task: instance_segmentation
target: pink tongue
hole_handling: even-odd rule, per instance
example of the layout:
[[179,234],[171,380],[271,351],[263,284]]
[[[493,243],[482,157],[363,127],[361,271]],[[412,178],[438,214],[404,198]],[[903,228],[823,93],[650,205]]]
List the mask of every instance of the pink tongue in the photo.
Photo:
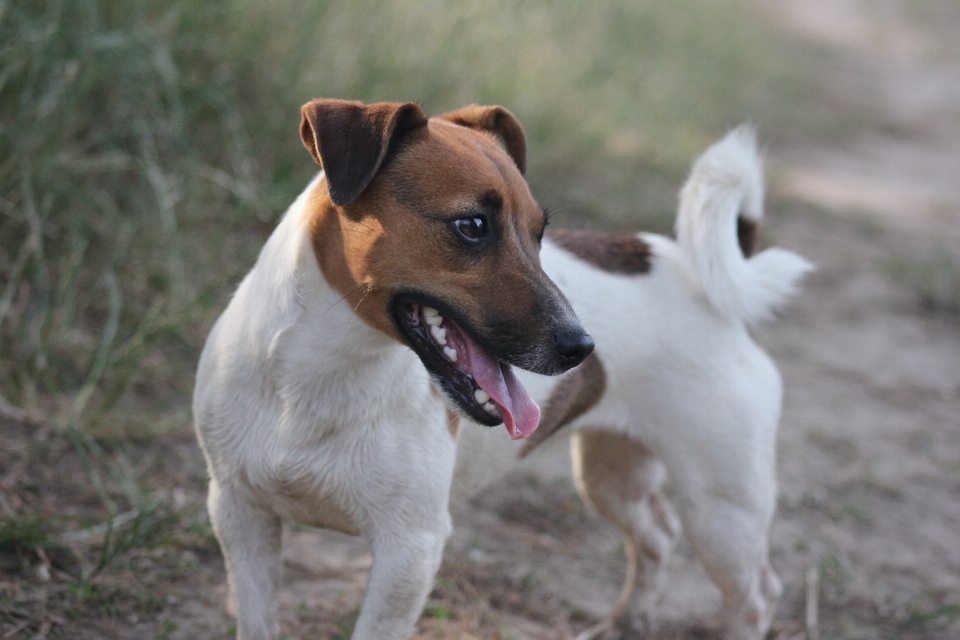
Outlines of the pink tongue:
[[489,355],[465,334],[460,334],[467,349],[468,362],[464,364],[476,382],[500,407],[505,426],[512,439],[517,440],[525,438],[536,430],[540,419],[540,409],[517,379],[509,365],[501,363]]

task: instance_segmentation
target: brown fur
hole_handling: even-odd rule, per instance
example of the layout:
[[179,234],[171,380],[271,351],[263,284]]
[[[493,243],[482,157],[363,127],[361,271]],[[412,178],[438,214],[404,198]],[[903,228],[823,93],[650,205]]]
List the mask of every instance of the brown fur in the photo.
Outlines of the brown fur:
[[441,118],[462,126],[482,131],[494,132],[503,142],[507,152],[515,162],[521,174],[525,174],[526,162],[526,146],[525,137],[519,123],[507,110],[500,107],[483,107],[476,105],[471,105],[458,110],[444,114]]
[[[423,127],[428,120],[420,107],[413,103],[396,104],[384,103],[369,106],[359,102],[336,100],[314,100],[302,107],[301,138],[317,163],[324,167],[331,199],[336,205],[344,205],[354,200],[367,186],[386,157],[391,142],[406,133]],[[324,163],[324,158],[334,161]]]
[[[319,265],[325,277],[368,324],[399,340],[390,312],[389,304],[395,292],[411,289],[443,301],[458,319],[470,318],[475,339],[491,342],[498,340],[529,343],[534,334],[541,339],[551,331],[542,320],[551,317],[562,296],[540,267],[538,241],[546,221],[520,172],[525,145],[514,139],[523,132],[506,110],[497,107],[470,107],[470,112],[476,121],[471,127],[461,126],[440,116],[417,127],[382,129],[382,135],[391,137],[388,143],[368,142],[375,147],[397,149],[354,200],[338,206],[331,197],[326,179],[319,184],[310,198],[310,235]],[[478,212],[487,214],[498,236],[496,245],[484,252],[469,252],[450,229],[449,221]],[[310,137],[327,126],[319,120],[301,128],[307,148],[324,150]],[[405,105],[375,105],[377,121],[391,120],[384,112],[409,108]],[[484,109],[498,113],[488,119],[500,128],[494,132],[482,129]],[[515,156],[505,153],[494,134],[502,135]],[[304,108],[304,121],[325,110]],[[335,158],[323,158],[323,166],[335,165]],[[462,112],[453,112],[457,121],[464,118]],[[379,153],[369,152],[368,161]]]
[[[592,638],[609,637],[612,631],[619,630],[623,636],[634,637],[639,625],[649,631],[649,615],[654,601],[660,568],[667,560],[680,532],[680,521],[660,492],[665,476],[664,466],[642,443],[623,434],[584,430],[574,435],[572,453],[575,481],[581,495],[600,515],[619,529],[624,536],[627,559],[627,570],[620,596],[606,620],[585,632],[584,636]],[[633,621],[631,613],[640,613],[643,620]]]
[[605,271],[629,275],[644,274],[651,270],[651,249],[647,243],[633,235],[612,235],[576,230],[557,230],[549,234],[550,239],[567,251]]
[[460,420],[459,416],[454,412],[451,409],[447,408],[447,416],[448,430],[452,438],[456,440],[459,428],[459,424]]
[[526,457],[530,452],[565,426],[585,413],[599,402],[606,388],[606,373],[598,356],[594,352],[555,387],[543,410],[539,428],[528,439],[518,455],[521,458]]

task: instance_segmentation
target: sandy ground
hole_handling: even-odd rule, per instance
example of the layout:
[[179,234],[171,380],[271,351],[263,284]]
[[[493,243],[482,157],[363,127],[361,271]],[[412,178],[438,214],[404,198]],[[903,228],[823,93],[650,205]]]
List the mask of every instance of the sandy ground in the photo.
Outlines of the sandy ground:
[[[827,92],[845,105],[862,105],[872,116],[834,140],[773,140],[769,154],[772,189],[764,241],[797,250],[818,265],[801,298],[777,321],[756,335],[780,365],[787,394],[779,444],[780,502],[772,533],[772,561],[787,587],[771,637],[786,639],[960,638],[960,320],[955,313],[924,310],[908,283],[891,275],[890,261],[960,250],[960,14],[944,3],[923,21],[907,15],[908,2],[839,0],[755,0],[772,25],[831,50],[838,64],[823,71]],[[418,639],[564,640],[602,617],[616,597],[625,565],[619,535],[584,508],[571,486],[566,443],[559,440],[539,451],[521,470],[485,491],[461,514],[436,588],[418,628]],[[214,544],[207,538],[143,559],[168,568],[142,589],[164,588],[159,600],[141,592],[138,602],[152,602],[149,616],[119,605],[108,623],[86,612],[73,621],[48,613],[39,630],[7,605],[23,597],[37,612],[48,605],[39,587],[0,581],[0,637],[232,638],[231,622],[222,612],[223,572]],[[371,557],[359,542],[336,534],[292,527],[286,533],[283,627],[289,638],[346,638],[364,590]],[[659,638],[712,638],[716,631],[720,596],[683,542],[669,566],[658,609]],[[202,504],[202,463],[188,435],[143,465],[165,465],[183,475],[181,502]],[[816,595],[816,629],[806,627],[810,585]],[[69,448],[49,445],[46,467],[55,467]],[[61,596],[48,590],[49,603]]]

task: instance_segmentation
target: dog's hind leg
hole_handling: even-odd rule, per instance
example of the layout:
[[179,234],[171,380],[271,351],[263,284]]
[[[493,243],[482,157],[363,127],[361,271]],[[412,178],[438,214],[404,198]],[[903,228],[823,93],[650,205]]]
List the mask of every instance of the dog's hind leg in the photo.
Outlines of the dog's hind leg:
[[782,588],[781,582],[768,562],[768,531],[774,504],[750,504],[745,500],[748,490],[737,496],[721,497],[711,492],[719,486],[715,485],[698,496],[685,496],[693,499],[679,509],[686,532],[707,572],[720,589],[723,596],[727,640],[761,640],[769,629]]
[[763,439],[760,431],[748,439],[743,431],[737,434],[737,424],[748,424],[750,420],[728,421],[716,430],[701,430],[699,447],[681,454],[673,450],[665,461],[676,492],[675,500],[684,529],[705,569],[723,594],[727,640],[761,640],[769,629],[782,588],[781,583],[768,561],[768,534],[776,503],[776,484],[772,442]]
[[611,634],[630,634],[650,631],[650,614],[656,595],[660,574],[672,551],[680,531],[679,521],[660,491],[666,475],[664,467],[643,444],[624,435],[598,431],[582,431],[573,436],[571,444],[575,481],[582,496],[601,516],[616,526],[624,534],[628,559],[626,576],[621,593],[607,620],[579,636],[578,640],[600,638]]
[[282,569],[281,558],[281,520],[274,514],[255,505],[236,489],[221,486],[212,478],[208,496],[208,508],[213,528],[224,554],[228,577],[228,611],[237,617],[237,640],[273,640],[279,632],[277,618],[277,591]]

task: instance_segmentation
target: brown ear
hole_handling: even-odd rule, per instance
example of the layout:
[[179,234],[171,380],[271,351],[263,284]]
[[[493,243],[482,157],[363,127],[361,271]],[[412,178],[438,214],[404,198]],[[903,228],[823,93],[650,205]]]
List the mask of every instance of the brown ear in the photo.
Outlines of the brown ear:
[[526,171],[526,142],[524,133],[521,126],[515,116],[506,109],[499,106],[488,106],[470,105],[455,111],[450,112],[439,117],[459,125],[475,129],[490,131],[499,137],[503,141],[507,152],[511,157],[522,174]]
[[427,117],[416,103],[381,103],[366,105],[360,102],[328,99],[317,99],[303,105],[300,132],[305,146],[324,170],[331,199],[338,206],[346,205],[356,199],[368,185],[378,170],[387,152],[391,141],[427,123]]

